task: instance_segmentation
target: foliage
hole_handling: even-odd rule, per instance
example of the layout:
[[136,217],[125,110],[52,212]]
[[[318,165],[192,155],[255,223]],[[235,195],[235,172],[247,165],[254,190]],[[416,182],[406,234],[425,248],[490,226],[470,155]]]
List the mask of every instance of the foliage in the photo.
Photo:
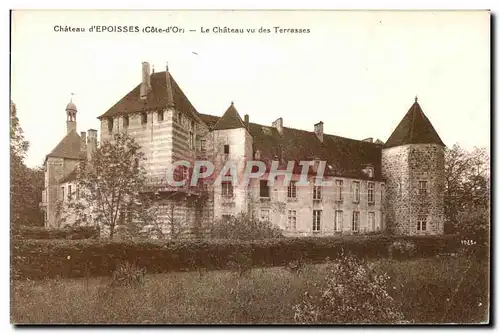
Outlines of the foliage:
[[414,242],[406,240],[395,240],[389,247],[389,254],[391,258],[404,259],[412,258],[415,255],[416,251],[416,246]]
[[377,274],[372,267],[353,256],[343,256],[329,264],[324,282],[320,282],[313,291],[306,291],[302,302],[294,306],[295,320],[300,323],[318,324],[322,323],[337,324],[391,324],[403,322],[404,318],[399,306],[389,294],[387,284],[390,277],[386,274]]
[[126,262],[119,265],[117,269],[113,271],[112,278],[110,284],[111,287],[136,287],[144,285],[145,277],[145,272],[144,268],[139,268],[133,264]]
[[74,240],[79,239],[83,239],[98,238],[98,231],[94,228],[89,226],[71,227],[68,226],[60,229],[53,229],[41,227],[21,226],[17,227],[13,227],[11,230],[11,234],[13,238],[20,239],[70,239]]
[[267,239],[249,241],[224,239],[220,240],[109,240],[105,239],[69,240],[16,240],[12,245],[12,267],[17,276],[33,279],[52,277],[84,277],[86,272],[91,276],[109,276],[119,263],[130,262],[146,269],[148,273],[158,273],[172,271],[196,270],[201,268],[214,269],[231,268],[232,263],[244,263],[237,259],[242,254],[251,261],[252,267],[273,266],[285,266],[291,261],[297,260],[318,263],[329,257],[334,259],[340,256],[344,250],[364,258],[383,258],[388,256],[389,245],[395,240],[402,239],[410,240],[415,243],[418,257],[427,257],[442,253],[453,253],[461,246],[459,237],[452,236],[424,236],[414,237],[374,236],[366,237],[362,236],[322,238],[289,238]]
[[215,222],[210,226],[209,235],[213,238],[243,240],[255,240],[273,238],[279,238],[283,236],[280,228],[267,221],[262,221],[245,213],[241,213],[237,216],[232,216],[228,219],[222,219]]
[[488,234],[490,222],[489,216],[490,198],[490,164],[488,152],[484,149],[474,148],[470,153],[456,144],[452,148],[445,151],[445,205],[446,231],[454,233],[457,232],[464,236],[473,237],[477,237],[479,232],[484,236]]
[[143,210],[144,204],[141,192],[145,186],[145,170],[141,165],[145,155],[140,151],[140,147],[131,136],[125,133],[116,133],[111,141],[105,141],[92,155],[90,163],[80,165],[78,169],[77,186],[79,193],[68,205],[68,215],[73,215],[77,218],[75,224],[86,224],[88,214],[104,233],[108,234],[110,239],[113,239],[118,225],[126,225],[125,231],[137,232],[130,226],[135,222],[139,222],[138,216]]
[[[301,275],[292,274],[280,267],[255,269],[240,279],[235,279],[234,274],[227,271],[207,271],[201,280],[197,272],[178,272],[155,275],[148,275],[143,287],[109,289],[109,278],[91,278],[87,281],[70,279],[30,281],[11,281],[11,324],[139,324],[144,323],[161,324],[290,324],[294,322],[293,306],[303,301],[304,292],[314,290],[313,284],[322,284],[329,266],[322,264],[310,265]],[[489,272],[487,262],[476,261],[470,262],[466,258],[445,256],[403,261],[387,259],[370,260],[376,275],[387,273],[390,277],[389,294],[401,307],[406,319],[413,324],[434,324],[443,323],[470,324],[487,323],[490,303],[488,282]],[[103,300],[101,288],[110,294]]]
[[17,115],[17,110],[15,105],[11,100],[10,105],[10,200],[11,226],[26,225],[28,224],[34,226],[43,224],[42,216],[39,208],[39,204],[42,200],[42,192],[44,185],[44,171],[40,168],[29,169],[24,163],[25,157],[30,144],[25,139]]

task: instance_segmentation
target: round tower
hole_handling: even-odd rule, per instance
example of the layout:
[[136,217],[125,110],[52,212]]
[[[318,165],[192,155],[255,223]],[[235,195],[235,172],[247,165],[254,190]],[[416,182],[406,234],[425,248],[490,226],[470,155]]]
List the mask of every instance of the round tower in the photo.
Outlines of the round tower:
[[386,181],[386,189],[385,208],[387,229],[394,234],[414,235],[421,234],[442,234],[444,217],[444,145],[428,118],[424,114],[416,97],[415,102],[389,138],[382,150],[382,173]]

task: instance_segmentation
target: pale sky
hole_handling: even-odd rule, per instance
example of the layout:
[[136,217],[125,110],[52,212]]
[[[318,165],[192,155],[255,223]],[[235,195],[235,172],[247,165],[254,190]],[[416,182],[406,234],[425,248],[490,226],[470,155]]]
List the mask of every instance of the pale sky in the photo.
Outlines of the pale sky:
[[[91,128],[100,129],[97,118],[141,81],[141,61],[147,61],[158,71],[164,71],[167,61],[172,74],[198,112],[221,116],[233,100],[241,116],[249,113],[251,122],[269,125],[279,117],[283,117],[285,126],[313,131],[314,124],[323,120],[325,133],[360,139],[372,137],[385,141],[411,106],[416,94],[423,110],[446,145],[450,147],[457,142],[469,150],[475,146],[490,148],[490,14],[486,11],[439,11],[435,12],[411,11],[225,11],[15,11],[12,19],[11,80],[11,98],[16,104],[20,121],[30,146],[26,162],[31,167],[42,164],[45,155],[53,149],[66,133],[65,107],[74,92],[73,100],[78,108],[78,132]],[[179,26],[187,31],[183,34],[109,33],[89,33],[88,28],[93,25],[154,26],[158,27]],[[255,34],[201,34],[201,27],[212,30],[214,26],[236,28],[256,28]],[[276,26],[283,28],[311,29],[309,34],[274,34]],[[87,28],[87,32],[54,32],[55,25]],[[260,27],[270,28],[272,33],[257,33]]]

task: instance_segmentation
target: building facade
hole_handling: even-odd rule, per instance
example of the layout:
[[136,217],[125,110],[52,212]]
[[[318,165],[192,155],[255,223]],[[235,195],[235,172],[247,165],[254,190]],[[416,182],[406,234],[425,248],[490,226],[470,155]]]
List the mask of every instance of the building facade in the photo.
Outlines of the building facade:
[[[146,157],[144,166],[148,174],[148,189],[156,194],[159,220],[165,222],[164,232],[168,234],[171,220],[182,222],[188,232],[202,230],[214,221],[245,213],[277,225],[288,235],[328,235],[387,231],[398,234],[443,234],[444,144],[416,100],[386,143],[371,138],[356,140],[323,133],[323,122],[319,122],[309,131],[285,127],[283,118],[279,118],[269,126],[250,122],[248,114],[242,118],[232,102],[222,116],[202,114],[195,109],[168,70],[151,74],[149,63],[142,63],[142,81],[100,117],[100,141],[112,140],[114,132],[126,132],[136,139]],[[168,185],[166,171],[178,160],[189,161],[193,167],[195,161],[206,160],[213,163],[216,175],[225,173],[224,167],[229,161],[236,167],[232,172],[240,178],[251,161],[261,161],[266,168],[260,179],[251,179],[248,183],[231,181],[215,182],[213,178],[200,181],[195,186],[187,185],[179,187]],[[85,156],[76,154],[62,159],[67,168],[54,169],[52,159],[61,159],[53,152],[46,157],[46,178],[50,189],[61,189],[62,185],[69,186],[73,166]],[[76,108],[74,130],[68,125],[67,137],[71,136],[75,152],[81,152],[85,141],[76,132]],[[273,168],[281,171],[289,169],[292,182],[285,182],[285,175],[278,176],[273,184],[268,183],[268,177]],[[296,168],[301,160],[311,162],[306,184],[298,183],[302,170]],[[56,218],[48,197],[45,206],[50,226]],[[323,163],[324,184],[315,184],[317,173]],[[193,170],[185,169],[186,179],[190,178]],[[73,113],[68,112],[68,119],[72,119]],[[89,146],[87,137],[86,150]]]

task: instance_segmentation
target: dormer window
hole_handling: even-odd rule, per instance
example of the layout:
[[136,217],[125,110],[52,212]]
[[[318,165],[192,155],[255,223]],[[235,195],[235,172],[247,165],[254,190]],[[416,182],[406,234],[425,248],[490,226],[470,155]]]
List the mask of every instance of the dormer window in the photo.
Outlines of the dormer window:
[[373,168],[369,167],[368,169],[367,167],[367,174],[369,178],[373,178],[374,171]]
[[373,178],[374,176],[374,168],[370,166],[365,168],[364,167],[363,171],[367,176],[369,178]]
[[261,154],[260,150],[256,150],[254,154],[254,158],[258,160],[261,158]]

